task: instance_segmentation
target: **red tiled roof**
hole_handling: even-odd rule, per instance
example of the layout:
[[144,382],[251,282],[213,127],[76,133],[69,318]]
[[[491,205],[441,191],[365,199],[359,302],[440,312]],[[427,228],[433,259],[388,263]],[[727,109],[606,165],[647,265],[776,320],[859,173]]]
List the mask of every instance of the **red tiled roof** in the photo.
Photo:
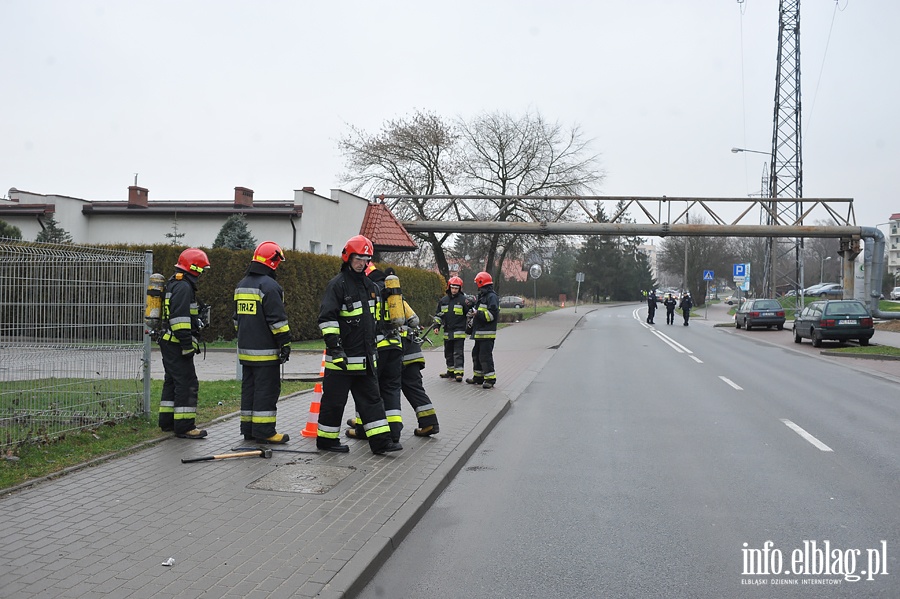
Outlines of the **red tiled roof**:
[[367,208],[359,233],[371,239],[376,251],[412,251],[417,249],[417,245],[405,229],[391,212],[386,205],[379,203],[370,203]]
[[900,220],[900,213],[895,213],[890,216],[889,220],[893,221],[894,220]]

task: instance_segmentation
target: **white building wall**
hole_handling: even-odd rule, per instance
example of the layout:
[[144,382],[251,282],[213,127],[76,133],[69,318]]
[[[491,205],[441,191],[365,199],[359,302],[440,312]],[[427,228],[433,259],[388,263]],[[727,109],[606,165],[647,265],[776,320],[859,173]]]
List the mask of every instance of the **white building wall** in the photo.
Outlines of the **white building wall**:
[[[231,216],[227,214],[203,215],[189,214],[174,216],[170,214],[142,214],[140,209],[133,209],[129,213],[119,214],[96,214],[84,219],[90,221],[88,242],[97,244],[118,243],[143,244],[167,244],[173,242],[166,234],[184,234],[177,241],[177,245],[211,247],[225,222]],[[260,242],[267,240],[274,241],[285,248],[292,248],[293,232],[288,216],[251,216],[246,219],[249,231]]]
[[[303,216],[291,218],[288,214],[274,216],[253,214],[253,208],[247,209],[246,220],[250,232],[259,242],[271,240],[286,248],[307,252],[311,251],[311,242],[316,242],[316,253],[339,255],[347,239],[359,233],[368,203],[366,199],[341,190],[331,190],[331,198],[300,190],[295,192],[295,203],[303,206]],[[52,204],[55,208],[55,218],[59,226],[69,232],[75,244],[165,244],[172,241],[165,236],[176,232],[173,213],[155,214],[140,208],[133,208],[114,214],[84,214],[81,209],[88,204],[103,204],[65,196],[39,194],[18,191],[13,194],[19,205],[36,204]],[[229,214],[186,214],[177,216],[177,232],[185,234],[176,242],[180,245],[211,247]],[[0,210],[0,219],[20,229],[25,240],[34,241],[41,228],[35,215],[9,215]],[[2,200],[0,205],[16,205],[16,202]],[[253,206],[262,207],[267,202],[257,201]],[[161,205],[166,201],[158,201],[150,205]]]
[[346,241],[350,238],[359,234],[368,203],[366,199],[344,191],[332,189],[330,198],[302,190],[295,191],[295,203],[303,206],[303,215],[300,222],[298,250],[324,254],[339,255]]

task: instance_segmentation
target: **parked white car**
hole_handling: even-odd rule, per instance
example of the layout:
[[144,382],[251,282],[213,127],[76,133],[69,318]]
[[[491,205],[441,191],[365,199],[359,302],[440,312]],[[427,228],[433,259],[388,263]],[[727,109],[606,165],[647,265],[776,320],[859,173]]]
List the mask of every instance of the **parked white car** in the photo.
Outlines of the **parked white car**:
[[891,300],[900,300],[900,287],[894,287],[891,291],[889,295],[889,296]]

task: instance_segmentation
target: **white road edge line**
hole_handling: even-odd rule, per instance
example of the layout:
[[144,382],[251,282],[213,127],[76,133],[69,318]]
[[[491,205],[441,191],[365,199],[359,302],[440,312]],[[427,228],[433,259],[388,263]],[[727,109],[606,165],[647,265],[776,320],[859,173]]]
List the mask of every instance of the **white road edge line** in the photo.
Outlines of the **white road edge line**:
[[693,355],[688,356],[696,362],[701,364],[704,362],[701,360]]
[[742,390],[744,389],[729,379],[723,376],[719,376],[720,379],[732,387],[737,390]]
[[780,419],[783,423],[794,431],[807,441],[822,451],[829,452],[833,452],[833,450],[828,446],[820,441],[801,427],[788,419]]

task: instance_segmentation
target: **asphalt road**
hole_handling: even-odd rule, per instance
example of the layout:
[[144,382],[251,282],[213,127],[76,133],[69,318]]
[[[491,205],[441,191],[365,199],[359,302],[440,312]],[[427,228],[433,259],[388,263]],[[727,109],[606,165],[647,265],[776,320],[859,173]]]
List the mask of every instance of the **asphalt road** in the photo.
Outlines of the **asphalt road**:
[[597,310],[587,315],[463,469],[363,591],[359,597],[685,597],[900,597],[900,396],[897,379],[849,367],[792,345],[789,332],[738,332],[697,322],[688,327],[644,324],[644,313],[632,305]]

